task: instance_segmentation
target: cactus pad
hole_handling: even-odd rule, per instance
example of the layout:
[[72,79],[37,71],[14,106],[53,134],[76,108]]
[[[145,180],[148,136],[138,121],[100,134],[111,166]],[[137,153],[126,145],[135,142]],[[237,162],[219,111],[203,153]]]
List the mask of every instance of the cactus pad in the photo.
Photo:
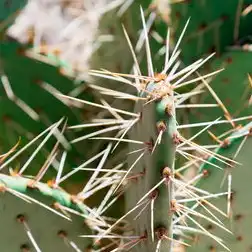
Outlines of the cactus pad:
[[[92,241],[79,237],[82,233],[86,234],[90,232],[85,221],[87,214],[86,208],[84,204],[77,201],[75,203],[73,197],[61,189],[53,188],[40,182],[36,182],[32,187],[32,180],[23,177],[15,176],[11,176],[0,174],[1,199],[0,208],[1,215],[0,220],[2,228],[1,237],[1,249],[5,251],[11,251],[15,252],[26,251],[82,251],[89,246]],[[33,242],[34,238],[35,244]]]
[[[217,75],[211,80],[210,85],[219,99],[224,105],[231,117],[222,117],[223,111],[220,106],[212,108],[194,108],[188,109],[188,114],[190,123],[197,123],[199,120],[203,122],[214,120],[221,116],[223,120],[233,119],[240,117],[247,117],[251,116],[252,109],[251,106],[251,79],[250,74],[252,69],[250,65],[252,58],[252,53],[240,47],[235,50],[224,53],[219,58],[212,60],[210,64],[206,68],[207,70],[220,69],[225,68],[222,72]],[[217,136],[235,126],[237,126],[242,122],[238,120],[231,125],[227,120],[227,123],[218,125],[213,125],[210,130]],[[206,93],[201,94],[195,99],[190,101],[191,103],[210,104],[220,104],[213,96]],[[199,139],[201,143],[205,142],[209,142],[210,138],[203,134]],[[237,102],[237,97],[239,97],[239,102]],[[191,130],[195,132],[197,128]],[[207,109],[208,113],[205,113]],[[243,62],[241,66],[241,62]]]
[[211,52],[217,52],[218,54],[222,53],[227,46],[235,44],[241,38],[250,34],[249,22],[250,24],[252,17],[251,11],[245,15],[249,2],[244,4],[244,1],[236,0],[231,0],[228,4],[223,1],[221,2],[217,0],[210,1],[200,0],[201,1],[193,0],[191,1],[179,1],[176,3],[170,5],[171,19],[171,25],[175,34],[175,38],[178,38],[179,32],[182,28],[185,21],[190,17],[191,17],[192,24],[188,30],[187,36],[185,37],[183,45],[183,61],[187,63],[204,54]]
[[[226,139],[224,144],[216,150],[217,154],[224,155],[235,160],[240,163],[233,167],[224,167],[224,170],[214,169],[207,164],[202,165],[201,170],[205,169],[208,173],[208,176],[201,180],[198,185],[201,189],[208,190],[214,193],[220,192],[220,190],[228,192],[228,194],[214,200],[213,202],[216,207],[224,211],[230,218],[220,217],[218,213],[215,215],[234,233],[232,234],[224,233],[219,229],[211,225],[207,222],[200,222],[207,230],[225,241],[225,242],[231,251],[247,251],[251,250],[251,240],[248,233],[252,226],[251,218],[252,210],[249,206],[251,186],[250,180],[251,176],[251,148],[252,144],[251,140],[251,123],[250,123],[239,130]],[[201,235],[195,237],[195,241],[192,246],[188,251],[215,251],[218,252],[224,250],[215,243],[215,242]],[[208,160],[213,163],[217,163],[219,162],[213,157]]]

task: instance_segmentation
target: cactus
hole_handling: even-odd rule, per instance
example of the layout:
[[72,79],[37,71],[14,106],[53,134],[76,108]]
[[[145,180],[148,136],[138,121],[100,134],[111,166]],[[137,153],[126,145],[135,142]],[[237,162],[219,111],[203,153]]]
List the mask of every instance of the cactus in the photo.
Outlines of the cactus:
[[[44,174],[47,172],[47,176],[51,173],[47,171],[57,154],[58,140],[53,150],[36,176],[31,175],[34,170],[29,174],[29,168],[31,163],[39,149],[38,148],[34,151],[32,156],[22,165],[18,172],[10,166],[13,159],[17,158],[39,138],[44,134],[48,133],[43,142],[55,131],[62,121],[61,120],[42,133],[27,145],[17,151],[18,144],[5,154],[1,155],[1,172],[0,176],[1,206],[1,220],[2,225],[8,227],[1,235],[1,247],[7,251],[56,251],[54,250],[67,251],[72,250],[77,251],[81,251],[91,245],[93,240],[77,237],[83,232],[90,233],[90,226],[92,226],[90,211],[80,198],[78,198],[62,189],[59,185],[65,179],[62,175],[64,170],[64,163],[66,156],[66,152],[63,153],[60,166],[57,173],[56,179],[47,183],[43,182],[45,178]],[[10,175],[2,169],[9,167]],[[15,150],[16,154],[12,155]]]
[[[219,58],[212,61],[206,68],[208,70],[219,68],[223,68],[224,70],[212,79],[210,85],[215,92],[221,102],[219,105],[227,111],[226,118],[232,120],[237,116],[242,117],[251,116],[251,105],[250,107],[251,99],[251,79],[250,74],[251,70],[250,63],[252,54],[251,52],[241,47],[239,47],[222,54]],[[205,113],[204,109],[200,108],[192,109],[188,108],[188,114],[190,123],[196,123],[200,118],[200,121],[210,121],[222,116],[222,112],[220,108],[216,107],[208,108],[209,113]],[[216,102],[214,97],[203,93],[195,99],[192,103],[196,102],[203,104],[212,104]],[[225,124],[215,125],[211,128],[211,132],[217,136],[221,134],[221,133],[230,129],[230,123]],[[199,137],[198,141],[204,142],[209,141],[209,136],[203,135]],[[239,121],[234,121],[231,128],[239,126]],[[240,102],[235,102],[237,96],[240,97]],[[195,133],[193,127],[191,131]],[[240,62],[244,64],[241,66]]]
[[[213,125],[217,124],[219,119],[206,123],[205,128],[189,139],[185,138],[182,130],[186,125],[179,125],[181,108],[202,107],[202,104],[184,104],[188,99],[201,92],[200,85],[193,90],[184,92],[183,88],[192,83],[204,82],[208,78],[214,78],[219,70],[193,79],[194,75],[213,55],[199,60],[184,68],[179,60],[179,48],[188,24],[183,28],[177,44],[172,49],[168,39],[165,45],[164,63],[161,70],[152,57],[155,52],[148,37],[148,30],[143,10],[141,9],[143,28],[142,32],[146,49],[146,62],[137,63],[140,56],[131,43],[132,37],[127,31],[129,27],[123,28],[134,62],[131,74],[120,74],[122,69],[96,70],[89,71],[90,76],[104,77],[115,81],[110,88],[101,81],[101,86],[85,83],[77,87],[88,87],[87,92],[75,93],[73,80],[86,80],[86,70],[73,72],[75,62],[71,62],[72,69],[58,58],[35,54],[25,47],[22,55],[16,55],[17,42],[2,42],[3,71],[2,78],[3,90],[7,95],[4,105],[23,128],[25,133],[41,131],[47,125],[60,119],[64,113],[69,119],[62,128],[58,129],[63,119],[49,127],[44,133],[49,132],[41,144],[41,148],[49,140],[45,149],[53,149],[46,154],[46,161],[40,157],[36,157],[36,163],[33,167],[30,162],[34,159],[39,149],[30,153],[31,157],[23,164],[22,156],[27,147],[23,148],[1,165],[0,169],[9,166],[13,160],[22,164],[20,169],[10,167],[10,176],[4,171],[0,178],[2,182],[0,190],[39,204],[47,208],[55,201],[54,207],[66,214],[62,218],[68,218],[67,211],[81,216],[71,227],[57,221],[54,227],[37,226],[40,222],[33,218],[34,206],[26,210],[23,200],[16,203],[7,198],[8,209],[13,209],[14,203],[21,207],[13,215],[18,224],[23,225],[30,241],[30,245],[23,244],[24,237],[19,241],[20,245],[13,244],[13,250],[21,247],[25,251],[31,250],[32,246],[38,251],[37,245],[48,252],[48,244],[53,244],[56,250],[68,251],[69,247],[60,248],[53,235],[43,241],[34,242],[29,232],[35,227],[34,236],[38,237],[45,229],[49,234],[56,233],[74,250],[81,251],[95,238],[94,245],[88,248],[92,251],[98,244],[98,251],[118,251],[122,250],[139,251],[176,251],[178,246],[188,246],[188,233],[203,233],[223,249],[228,250],[228,246],[218,237],[218,233],[212,233],[199,224],[204,220],[208,220],[212,225],[227,233],[231,232],[212,215],[207,216],[214,207],[208,202],[205,206],[199,199],[220,197],[226,194],[198,189],[193,182],[203,179],[208,173],[204,171],[189,181],[185,177],[184,170],[202,161],[212,167],[217,168],[221,165],[203,159],[202,154],[212,155],[222,164],[232,167],[235,162],[194,143],[194,139]],[[41,100],[45,110],[43,114],[43,122],[33,122],[29,117],[38,113],[35,109]],[[125,192],[125,215],[115,220],[120,214],[121,201],[116,201]],[[26,96],[23,86],[17,85],[19,79],[24,79],[28,89],[36,98]],[[78,166],[75,157],[86,159],[93,155],[95,146],[99,152],[105,145],[105,149]],[[37,69],[33,73],[20,70],[20,62]],[[135,88],[134,93],[123,87],[117,88],[119,81]],[[92,133],[84,128],[92,125],[105,127]],[[44,90],[47,82],[58,90],[52,88],[42,97],[41,86]],[[135,101],[135,111],[131,112],[127,102],[122,100]],[[192,201],[208,212],[204,213],[187,203]],[[111,218],[103,216],[115,202],[116,206],[110,214]],[[29,58],[27,54],[33,57],[40,56],[46,61],[42,63]],[[63,66],[68,71],[64,77],[56,71]],[[37,87],[31,86],[31,79],[42,80]],[[100,137],[106,131],[117,132],[114,138],[109,135]],[[113,96],[110,105],[103,99],[103,95]],[[94,106],[89,115],[82,113],[89,105]],[[131,56],[128,50],[125,59],[118,58],[114,62],[126,61]],[[85,167],[92,161],[96,161],[96,168]],[[2,134],[3,142],[9,141],[10,135]],[[73,129],[83,127],[84,131],[73,133]],[[21,101],[25,101],[34,111],[27,109]],[[68,127],[69,132],[64,132],[69,122],[77,126]],[[127,157],[123,141],[129,145]],[[98,113],[98,119],[93,116],[102,108],[105,112]],[[8,126],[2,125],[2,132],[9,130]],[[83,171],[94,171],[93,175],[86,175]],[[47,214],[40,209],[41,220]],[[12,235],[8,233],[3,238],[5,242]],[[125,165],[125,159],[129,160],[127,169],[122,169]],[[53,134],[57,140],[56,144],[50,138]],[[209,104],[203,104],[205,111],[209,109]],[[62,154],[61,161],[57,162],[58,154]],[[114,104],[114,100],[119,101],[120,108]],[[6,210],[4,219],[10,219]],[[58,187],[59,179],[64,190]],[[53,162],[55,169],[48,169]],[[18,56],[19,64],[13,63]],[[99,54],[97,61],[94,57],[94,62],[100,62]],[[36,140],[29,140],[27,146]],[[59,218],[55,212],[52,218]],[[83,235],[82,240],[75,237]],[[128,134],[131,139],[124,139]],[[67,150],[68,143],[72,150]],[[28,116],[23,113],[29,111]],[[91,118],[92,123],[87,122]],[[100,162],[96,160],[101,157]]]
[[[202,232],[216,241],[224,248],[229,249],[219,238],[202,228],[192,228],[182,225],[184,219],[180,216],[185,216],[187,211],[203,219],[208,217],[198,214],[180,202],[195,201],[205,193],[190,185],[194,182],[187,182],[181,173],[186,167],[190,167],[190,163],[196,163],[204,159],[186,151],[188,145],[200,154],[212,153],[203,147],[197,145],[191,141],[204,131],[201,131],[187,141],[178,130],[184,126],[178,126],[176,114],[179,108],[188,107],[182,103],[186,98],[193,96],[195,92],[179,94],[177,90],[182,86],[194,82],[201,81],[201,77],[191,81],[186,79],[204,64],[212,55],[183,69],[178,69],[179,64],[177,51],[179,47],[179,41],[169,58],[169,50],[168,49],[164,67],[160,72],[155,74],[153,70],[150,45],[146,29],[143,11],[141,11],[145,36],[148,76],[143,76],[126,30],[125,34],[135,62],[133,75],[115,73],[108,71],[90,71],[103,77],[113,78],[114,80],[135,86],[138,96],[134,96],[130,94],[119,94],[111,89],[109,94],[126,99],[134,99],[136,103],[134,113],[114,108],[109,108],[132,119],[127,119],[127,128],[119,133],[114,137],[96,137],[91,139],[103,139],[117,142],[116,146],[121,142],[129,142],[129,149],[128,168],[124,175],[117,174],[121,179],[114,181],[114,193],[120,188],[125,191],[126,203],[126,213],[104,232],[100,232],[97,236],[97,241],[113,233],[113,231],[122,220],[127,219],[132,226],[125,234],[125,238],[132,237],[127,235],[134,235],[130,242],[123,242],[116,250],[151,251],[173,251],[178,244],[188,246],[180,239],[186,231],[198,233]],[[178,155],[190,160],[189,165],[180,165]],[[68,96],[61,97],[81,103],[85,103],[85,101]],[[226,228],[214,220],[210,220],[213,224],[228,232]],[[227,159],[219,156],[220,162],[227,164]],[[203,78],[215,75],[218,71],[207,74]],[[209,122],[205,130],[218,121]],[[128,132],[130,132],[130,139],[123,139]],[[204,174],[196,177],[192,181],[202,178]],[[185,31],[186,27],[182,30],[181,40]],[[213,193],[208,198],[217,197]],[[192,216],[191,221],[198,223]],[[167,50],[170,45],[166,44]]]
[[[7,31],[0,43],[1,67],[1,82],[2,106],[6,109],[1,111],[1,117],[4,123],[1,124],[1,141],[5,144],[1,146],[3,152],[8,151],[22,134],[22,142],[27,142],[46,127],[63,116],[68,117],[68,125],[78,125],[84,122],[91,121],[93,116],[98,113],[100,109],[88,108],[77,109],[70,103],[63,102],[52,92],[77,95],[81,98],[92,102],[101,100],[100,96],[96,97],[96,90],[85,82],[88,68],[94,67],[98,68],[105,67],[104,62],[108,63],[109,69],[120,71],[123,69],[127,70],[131,64],[130,56],[125,55],[125,62],[107,61],[101,59],[109,57],[115,58],[114,54],[122,53],[125,47],[125,40],[122,41],[120,17],[117,17],[117,23],[112,20],[116,17],[116,13],[103,15],[99,31],[98,26],[102,13],[93,13],[88,19],[91,23],[90,25],[84,24],[72,31],[82,37],[82,28],[93,30],[91,35],[88,31],[81,40],[85,39],[85,36],[89,35],[90,40],[88,45],[79,43],[86,58],[80,57],[74,53],[70,54],[70,59],[66,57],[65,47],[61,48],[57,41],[51,41],[52,37],[59,40],[63,31],[55,26],[53,31],[47,29],[49,24],[41,28],[43,21],[39,22],[39,17],[42,20],[49,3],[45,1],[33,1],[28,3],[14,23]],[[77,144],[71,145],[65,141],[65,148],[68,152],[67,166],[74,166],[79,163],[81,158],[85,159],[93,155],[92,151],[96,146],[86,149]],[[41,46],[38,51],[34,50],[29,43],[33,42],[36,47],[36,41],[29,33],[30,25],[39,31],[40,27],[44,36],[48,39],[46,47]],[[136,8],[133,4],[130,11],[121,17],[134,37],[138,28],[134,12]],[[106,44],[106,41],[96,52],[92,41],[96,38],[109,32],[113,33],[115,40]],[[75,22],[76,17],[72,15],[69,21],[67,18],[72,6],[66,6],[62,9],[66,12],[63,17],[59,15],[51,16],[63,26],[67,19],[70,26]],[[65,131],[66,138],[77,138],[82,135],[78,130]],[[80,59],[85,66],[85,71],[76,68],[75,59]],[[40,167],[43,163],[44,156],[41,152],[42,157],[37,157],[36,167]],[[49,141],[44,148],[45,155],[47,156],[52,145]],[[94,4],[102,5],[109,7],[108,3],[114,1],[101,1]],[[52,5],[51,12],[60,7],[56,0]],[[28,14],[33,10],[38,14],[38,20],[34,20],[34,13]],[[134,16],[134,28],[130,22],[131,16]],[[92,52],[92,57],[85,54],[85,50]],[[77,176],[76,180],[82,181],[83,176]],[[34,174],[39,169],[34,166]],[[92,10],[92,4],[86,15]],[[57,38],[54,36],[57,29]],[[54,50],[49,49],[54,45]],[[87,128],[85,133],[90,132]],[[8,14],[4,12],[5,18]],[[17,39],[21,44],[12,38]],[[67,48],[71,48],[70,43]],[[113,50],[108,49],[113,46]]]
[[[182,46],[183,48],[182,58],[184,63],[188,64],[204,54],[215,52],[220,55],[226,48],[226,47],[237,43],[239,39],[250,35],[250,31],[249,24],[251,21],[252,16],[248,9],[250,2],[237,0],[230,1],[228,7],[226,2],[200,0],[200,1],[193,0],[191,1],[172,1],[172,3],[168,5],[168,1],[163,1],[169,10],[169,21],[166,17],[161,19],[169,24],[172,28],[175,40],[179,38],[179,32],[182,28],[186,20],[191,17],[192,19],[192,23],[188,30],[187,36],[184,38]],[[164,8],[158,8],[161,1],[156,1],[157,9],[161,12],[161,17],[168,16],[163,13],[162,15],[162,10],[167,10]]]
[[[200,223],[207,229],[211,230],[219,237],[225,240],[228,244],[231,251],[249,251],[251,248],[251,241],[246,234],[246,230],[250,229],[252,225],[249,217],[251,213],[251,210],[248,203],[248,199],[247,195],[250,190],[250,164],[251,160],[250,156],[251,140],[251,122],[245,126],[239,129],[230,136],[225,139],[220,147],[216,149],[216,153],[235,159],[237,165],[231,168],[227,167],[222,170],[213,169],[208,164],[204,163],[201,167],[201,173],[203,170],[208,173],[205,178],[199,182],[198,187],[204,190],[209,190],[214,193],[217,193],[220,189],[227,192],[227,195],[220,199],[216,199],[214,202],[215,206],[221,209],[225,209],[224,212],[229,218],[228,219],[218,214],[216,216],[225,226],[229,227],[233,234],[225,234],[220,230],[214,227],[206,221]],[[195,237],[193,245],[188,251],[222,251],[222,248],[212,241],[201,235]],[[209,159],[213,163],[217,164],[219,162],[212,157]]]
[[1,248],[6,250],[15,252],[24,251],[82,251],[87,248],[92,244],[92,240],[84,239],[78,236],[81,234],[90,232],[85,222],[88,215],[85,205],[80,201],[75,202],[71,195],[61,189],[49,187],[45,184],[38,182],[34,185],[32,185],[33,180],[20,176],[17,177],[0,174],[1,200],[1,216],[0,220],[3,227],[8,227],[1,234]]

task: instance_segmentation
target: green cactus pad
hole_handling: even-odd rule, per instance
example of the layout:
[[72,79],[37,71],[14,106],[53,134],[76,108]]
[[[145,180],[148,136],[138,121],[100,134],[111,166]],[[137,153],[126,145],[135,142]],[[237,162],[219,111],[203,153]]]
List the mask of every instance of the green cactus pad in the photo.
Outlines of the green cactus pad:
[[[0,220],[2,229],[0,241],[2,251],[10,252],[31,251],[46,251],[50,252],[57,251],[84,251],[93,241],[79,237],[80,235],[90,233],[87,224],[85,224],[87,213],[85,205],[80,201],[74,201],[73,197],[61,189],[53,188],[45,184],[38,182],[31,187],[32,180],[27,178],[16,176],[11,176],[0,174],[0,181],[1,192],[0,201],[0,208],[1,215]],[[77,212],[80,216],[73,214],[67,211],[63,212],[53,207],[56,203],[65,208]],[[36,250],[33,245],[27,234],[27,229],[29,229],[40,250]],[[56,211],[62,215],[61,216],[36,203],[39,202],[47,207]],[[22,197],[31,203],[25,202]],[[64,213],[68,212],[68,216]]]
[[183,44],[183,59],[184,63],[189,63],[206,53],[213,52],[222,53],[227,46],[235,44],[239,38],[246,36],[250,34],[250,25],[252,18],[252,13],[250,12],[245,15],[243,13],[245,9],[249,4],[249,1],[231,0],[228,4],[224,1],[212,0],[214,1],[196,0],[192,0],[190,1],[179,1],[176,3],[170,5],[171,18],[171,25],[177,39],[184,24],[188,18],[191,18],[191,24],[188,30],[187,36],[185,38]]
[[[68,93],[73,90],[76,86],[73,80],[64,76],[59,73],[59,69],[52,66],[29,58],[24,55],[20,54],[19,50],[23,48],[20,44],[14,41],[10,42],[5,41],[0,44],[1,66],[1,76],[6,76],[16,99],[9,99],[3,84],[4,78],[0,83],[1,105],[0,116],[2,123],[0,124],[1,140],[1,151],[5,152],[13,146],[21,136],[21,145],[27,143],[33,137],[57,120],[63,117],[68,118],[68,125],[75,125],[81,122],[88,120],[91,114],[89,108],[77,109],[66,104],[41,86],[47,85],[55,89],[55,92]],[[86,158],[89,154],[81,147],[68,145],[68,165],[75,166],[78,158],[82,157]],[[24,111],[18,104],[17,99],[23,102],[27,105],[35,112],[38,117],[34,118]],[[33,167],[36,173],[37,168],[41,167],[44,157],[41,152],[36,161],[36,165]],[[52,141],[48,141],[44,149],[46,151],[45,154],[49,152],[53,145]],[[93,99],[90,93],[86,93],[83,95],[88,101]],[[73,132],[66,131],[65,135],[67,139],[72,137]],[[74,136],[80,136],[77,131]]]
[[[251,101],[251,84],[249,80],[249,75],[252,69],[250,63],[252,59],[252,52],[240,48],[226,53],[225,53],[219,58],[215,59],[208,65],[206,69],[212,71],[224,68],[224,70],[214,77],[209,83],[209,84],[226,108],[233,119],[240,117],[250,116],[252,112]],[[190,123],[197,123],[198,121],[205,122],[216,120],[219,116],[222,119],[226,119],[223,115],[223,110],[219,107],[212,107],[207,108],[191,108],[187,110]],[[197,97],[197,99],[191,100],[191,103],[210,104],[217,104],[216,100],[209,92],[205,92]],[[214,125],[209,129],[217,136],[223,132],[232,128],[231,123],[226,123],[224,124]],[[201,143],[209,142],[210,138],[207,134],[202,134],[198,139]],[[198,128],[191,128],[192,134],[198,131]],[[238,121],[234,123],[237,126],[244,121]]]
[[[198,186],[202,189],[215,193],[219,193],[220,191],[230,191],[228,184],[228,175],[232,177],[231,190],[232,193],[227,196],[223,196],[212,201],[215,206],[225,212],[228,212],[227,207],[229,201],[230,203],[230,213],[231,217],[227,218],[223,217],[219,218],[229,230],[233,232],[233,235],[226,233],[206,222],[201,222],[202,226],[210,232],[224,240],[225,243],[231,251],[250,251],[252,247],[251,239],[249,235],[249,231],[252,227],[251,215],[252,211],[249,204],[250,200],[251,184],[251,173],[252,175],[251,164],[252,160],[251,155],[251,148],[252,144],[251,131],[252,123],[250,123],[226,139],[226,144],[216,150],[216,153],[233,159],[237,152],[239,152],[235,160],[241,164],[233,167],[224,167],[224,170],[215,169],[208,164],[202,165],[201,170],[206,170],[209,175],[199,182]],[[187,250],[192,252],[203,251],[213,251],[218,252],[223,251],[223,248],[217,246],[215,242],[205,236],[201,235],[196,237],[192,245],[193,246]],[[220,163],[213,157],[208,160],[218,165]],[[229,197],[231,201],[227,200]]]

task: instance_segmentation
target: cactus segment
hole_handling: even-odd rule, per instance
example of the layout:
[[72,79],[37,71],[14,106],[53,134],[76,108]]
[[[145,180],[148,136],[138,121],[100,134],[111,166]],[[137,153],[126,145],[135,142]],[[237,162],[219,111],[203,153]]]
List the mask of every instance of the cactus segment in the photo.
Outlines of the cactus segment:
[[[252,57],[252,53],[241,48],[236,49],[225,53],[220,57],[212,61],[206,68],[207,70],[219,68],[224,68],[224,71],[215,76],[211,80],[210,85],[218,97],[227,109],[231,119],[226,113],[226,117],[222,117],[223,120],[227,120],[227,123],[213,125],[210,130],[213,133],[218,137],[223,132],[239,126],[242,121],[235,121],[231,123],[228,121],[238,117],[243,118],[247,117],[247,121],[251,119],[251,114],[252,110],[251,105],[251,68],[250,64]],[[206,113],[206,108],[190,108],[187,110],[190,123],[197,123],[199,119],[203,122],[214,120],[223,115],[223,111],[220,106],[220,105],[213,96],[209,96],[207,93],[203,93],[198,96],[191,99],[190,103],[210,104],[217,103],[219,106],[207,108],[208,113]],[[209,142],[210,137],[203,133],[198,140],[201,143]],[[193,128],[190,130],[195,133],[196,129]],[[237,102],[237,97],[239,97],[239,102]],[[243,62],[241,67],[241,62]]]
[[[132,131],[130,139],[146,142],[145,153],[141,161],[134,168],[134,174],[142,174],[130,187],[126,194],[127,209],[129,210],[138,203],[139,197],[143,196],[144,192],[152,191],[148,195],[148,199],[155,210],[153,213],[150,206],[145,213],[136,220],[132,222],[137,231],[142,235],[146,233],[146,241],[141,246],[144,251],[154,251],[157,245],[161,231],[167,233],[166,235],[172,236],[172,214],[166,214],[170,212],[170,203],[174,196],[172,188],[173,186],[170,182],[170,177],[174,173],[176,142],[175,140],[177,135],[175,110],[173,90],[168,95],[160,100],[144,105],[147,101],[138,101],[135,108],[135,112],[141,114],[139,121]],[[156,91],[159,92],[158,87],[159,83],[150,83],[146,85],[146,92],[140,97],[146,97],[148,94]],[[171,245],[170,241],[161,241],[160,251],[168,251]],[[129,168],[137,157],[133,154],[129,156]],[[166,180],[157,189],[151,190],[162,180]],[[133,151],[137,148],[133,143],[129,151]],[[158,135],[160,139],[160,143],[154,143],[157,141]],[[139,252],[139,247],[135,249]],[[153,97],[148,98],[153,100]]]
[[182,56],[183,62],[187,64],[192,62],[196,58],[200,57],[206,53],[217,52],[217,54],[221,54],[227,46],[233,45],[241,38],[250,34],[250,29],[248,25],[252,17],[250,12],[246,13],[245,9],[249,6],[249,4],[239,0],[229,1],[228,7],[226,2],[221,2],[217,0],[209,1],[201,0],[199,1],[194,0],[190,1],[181,1],[170,5],[170,13],[171,17],[170,20],[175,39],[179,38],[179,32],[182,28],[185,21],[191,16],[192,22],[183,43],[183,54]]
[[[251,217],[252,210],[249,204],[248,205],[250,188],[251,168],[251,145],[252,147],[251,131],[252,123],[249,123],[225,139],[225,141],[215,152],[219,154],[234,159],[240,164],[238,164],[232,167],[226,167],[222,170],[215,170],[206,163],[201,166],[201,171],[206,170],[208,175],[198,183],[198,187],[205,190],[209,190],[214,193],[218,193],[221,189],[227,192],[227,195],[216,199],[213,202],[216,207],[223,210],[223,211],[229,218],[224,217],[217,213],[216,214],[216,218],[217,218],[228,227],[233,234],[223,233],[223,231],[218,228],[214,227],[207,221],[202,221],[201,223],[205,228],[225,241],[231,251],[249,251],[251,248],[251,240],[247,233],[252,227]],[[203,235],[196,236],[191,248],[187,251],[214,251],[219,252],[223,249],[214,242]],[[213,156],[208,160],[214,163],[219,163]]]
[[[124,139],[125,132],[118,133],[115,138],[103,138],[108,140],[129,142],[128,165],[128,170],[115,185],[115,192],[121,186],[126,190],[125,194],[126,200],[126,214],[120,218],[100,236],[99,240],[111,233],[113,229],[124,219],[127,218],[132,227],[130,229],[137,238],[128,243],[123,243],[117,249],[130,249],[134,251],[172,251],[180,242],[180,234],[189,229],[182,225],[180,215],[186,211],[182,204],[179,203],[180,197],[186,198],[190,198],[191,194],[198,198],[197,193],[193,193],[194,188],[182,190],[188,186],[184,180],[179,180],[176,175],[180,176],[180,173],[176,174],[175,163],[177,156],[194,157],[179,147],[191,142],[182,137],[178,130],[179,127],[177,122],[176,113],[177,109],[182,105],[187,96],[191,94],[179,94],[176,89],[193,73],[212,57],[212,55],[203,60],[198,61],[191,65],[183,69],[179,69],[178,55],[179,41],[173,53],[168,57],[168,49],[164,67],[159,73],[154,73],[153,66],[153,62],[151,57],[149,41],[146,30],[146,25],[143,12],[141,12],[143,21],[143,25],[146,50],[147,66],[148,76],[142,75],[141,70],[136,59],[135,54],[132,49],[131,51],[135,59],[134,70],[134,74],[123,74],[110,72],[106,70],[97,72],[103,73],[103,77],[111,77],[120,82],[129,83],[135,87],[139,96],[135,98],[136,104],[135,109],[135,113],[128,113],[121,111],[122,115],[125,114],[132,117],[132,121],[125,133],[130,132],[130,139]],[[115,111],[120,112],[114,108],[109,107]],[[181,40],[183,36],[184,30],[180,39]],[[130,94],[125,93],[125,97]],[[223,247],[226,246],[220,242]]]
[[75,201],[73,197],[66,192],[59,188],[54,188],[40,182],[36,182],[33,186],[31,179],[19,176],[11,176],[0,174],[1,202],[1,214],[0,221],[3,229],[2,229],[0,241],[2,250],[15,252],[26,251],[82,251],[89,246],[93,241],[78,237],[84,233],[90,233],[89,227],[85,224],[88,213],[84,204],[80,201]]

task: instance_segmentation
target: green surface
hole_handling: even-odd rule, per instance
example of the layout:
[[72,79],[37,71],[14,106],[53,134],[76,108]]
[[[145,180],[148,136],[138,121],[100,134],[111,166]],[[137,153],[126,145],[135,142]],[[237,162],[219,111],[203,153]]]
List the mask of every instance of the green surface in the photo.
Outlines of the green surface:
[[210,52],[217,52],[218,55],[223,52],[226,47],[234,44],[241,38],[250,34],[251,30],[250,24],[252,19],[252,14],[251,12],[244,16],[241,14],[247,5],[251,4],[251,1],[246,1],[232,0],[227,2],[215,0],[210,1],[202,0],[192,0],[190,1],[184,1],[177,3],[171,5],[171,22],[172,28],[175,34],[175,38],[178,38],[183,27],[188,18],[191,18],[191,23],[186,36],[182,45],[183,51],[182,56],[184,63],[192,62],[192,61],[201,56]]
[[[211,87],[227,109],[233,119],[246,116],[251,116],[252,112],[252,108],[250,104],[251,90],[251,85],[248,76],[252,71],[251,63],[252,57],[252,52],[246,51],[240,48],[233,51],[226,52],[222,56],[211,61],[206,68],[207,71],[213,71],[224,68],[224,70],[214,77],[209,83]],[[215,107],[213,108],[192,108],[187,110],[190,123],[205,122],[216,120],[218,118],[227,119],[223,116],[224,112],[220,107]],[[206,87],[206,92],[190,101],[191,103],[210,104],[217,104],[216,100],[208,91]],[[213,125],[209,130],[217,136],[232,128],[230,122],[225,124]],[[203,134],[196,139],[201,143],[210,143],[211,139],[208,134]],[[196,133],[200,128],[191,128],[191,134]],[[245,122],[243,121],[233,123],[237,126]],[[213,144],[217,143],[212,140]]]
[[[216,150],[216,153],[233,159],[238,149],[241,148],[235,160],[241,164],[230,168],[222,165],[223,170],[216,169],[208,164],[205,164],[200,168],[208,171],[208,175],[198,183],[199,188],[215,193],[228,191],[228,175],[230,174],[232,178],[231,213],[231,217],[229,218],[221,217],[218,213],[214,212],[218,218],[222,221],[229,230],[233,232],[233,235],[229,234],[205,221],[201,223],[207,230],[222,239],[231,251],[250,251],[252,246],[250,232],[252,225],[251,216],[252,212],[252,208],[250,204],[251,196],[251,176],[252,172],[251,167],[252,158],[251,155],[252,139],[250,135],[248,135],[252,127],[252,123],[250,123],[243,128],[239,130],[228,138],[230,143],[226,148],[221,147]],[[196,237],[192,247],[187,250],[195,252],[200,251],[214,251],[218,252],[223,251],[223,248],[219,246],[211,239],[203,236]],[[212,203],[222,211],[227,212],[228,196],[223,196],[213,200]],[[216,164],[220,164],[214,157],[208,160]]]
[[[62,217],[31,200],[34,199],[52,209],[52,205],[57,202],[62,206],[75,210],[77,213],[85,215],[87,214],[84,203],[78,202],[74,202],[69,194],[59,189],[54,189],[45,184],[39,182],[35,184],[34,189],[28,186],[31,180],[23,177],[14,177],[1,174],[0,177],[1,192],[0,201],[0,214],[1,229],[0,242],[3,252],[20,252],[22,246],[27,245],[31,250],[28,251],[36,251],[32,243],[27,234],[24,223],[20,223],[17,218],[18,216],[23,215],[27,226],[41,251],[46,251],[50,252],[57,251],[82,251],[89,246],[92,241],[85,238],[80,238],[79,235],[91,233],[85,223],[85,217],[83,217],[69,213],[67,217],[71,219],[70,221]],[[28,203],[18,197],[13,195],[12,191],[23,194],[30,203]],[[65,240],[58,235],[61,230],[67,233]],[[71,246],[70,242],[73,242],[80,250],[74,250]],[[60,210],[56,210],[62,215],[63,214]]]

